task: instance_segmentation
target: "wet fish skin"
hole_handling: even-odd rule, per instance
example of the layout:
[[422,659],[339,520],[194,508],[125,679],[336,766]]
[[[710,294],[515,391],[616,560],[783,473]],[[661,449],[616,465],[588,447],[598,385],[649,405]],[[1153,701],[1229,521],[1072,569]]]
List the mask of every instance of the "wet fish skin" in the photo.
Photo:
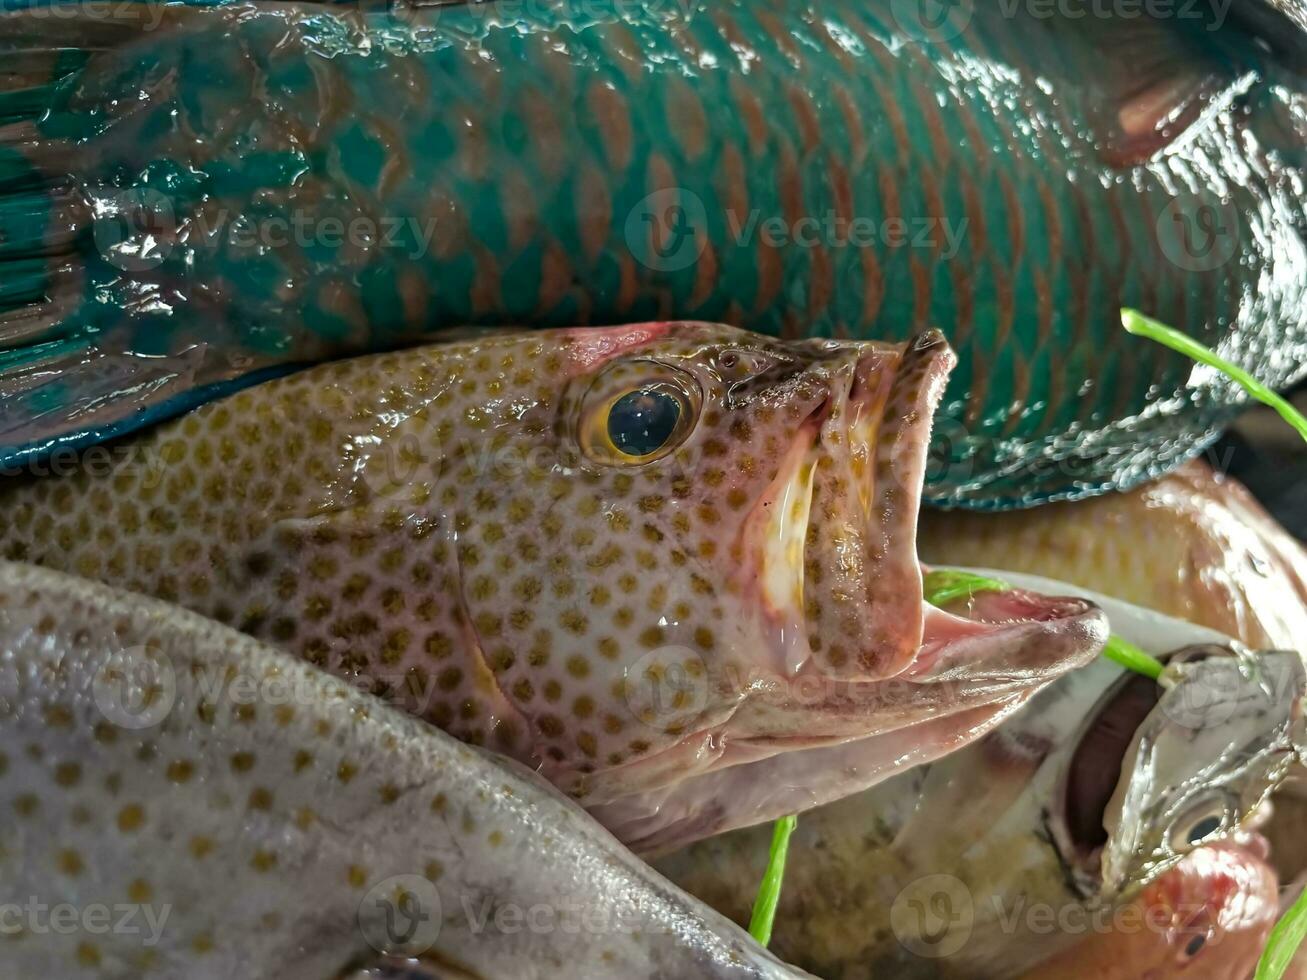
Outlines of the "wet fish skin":
[[[1203,884],[1193,866],[1173,875],[1186,854],[1223,838],[1247,847],[1240,835],[1304,744],[1300,701],[1307,683],[1298,655],[1269,654],[1267,696],[1256,677],[1232,693],[1225,666],[1238,660],[1229,650],[1171,691],[1133,731],[1132,743],[1104,756],[1103,744],[1087,741],[1091,721],[1111,698],[1134,697],[1146,681],[1103,661],[1073,673],[1043,691],[998,730],[953,755],[802,815],[794,837],[771,948],[820,976],[853,980],[884,975],[979,980],[1012,977],[1079,944],[1081,924],[1123,911],[1144,887],[1163,880],[1193,890]],[[750,828],[694,844],[653,862],[657,870],[738,922],[748,921],[754,888],[767,860],[767,828]],[[1101,847],[1073,829],[1075,798],[1067,793],[1087,745],[1098,750],[1098,764],[1122,774],[1103,812]],[[1172,846],[1163,861],[1144,841],[1187,841],[1198,820],[1234,800],[1208,844]],[[1170,936],[1136,941],[1132,957],[1169,957]],[[1246,895],[1222,893],[1210,912],[1237,916]],[[1156,977],[1189,976],[1183,957]],[[1215,946],[1198,965],[1230,962]],[[1233,702],[1211,697],[1214,689],[1238,695]],[[1121,626],[1120,608],[1108,607],[1115,628]],[[1225,928],[1213,918],[1210,939]],[[1211,741],[1195,749],[1195,732]]]
[[1021,980],[1068,980],[1089,976],[1111,980],[1182,977],[1186,980],[1246,980],[1252,975],[1278,913],[1276,874],[1264,858],[1264,848],[1252,839],[1245,844],[1228,842],[1200,848],[1148,887],[1133,902],[1107,919],[1081,942],[1022,975]]
[[[8,410],[0,437],[5,463],[119,433],[212,398],[270,369],[416,342],[444,325],[611,323],[677,316],[721,320],[772,334],[905,339],[933,326],[944,330],[963,356],[946,402],[930,498],[970,506],[1007,506],[1131,485],[1177,463],[1215,435],[1239,398],[1219,377],[1194,377],[1185,359],[1122,334],[1117,310],[1136,305],[1238,358],[1273,385],[1302,374],[1307,331],[1302,270],[1303,85],[1294,63],[1268,51],[1301,38],[1301,25],[1247,33],[1235,18],[1267,6],[1245,0],[1219,25],[1189,19],[1045,17],[1023,5],[967,4],[965,22],[931,34],[891,0],[683,0],[634,4],[572,0],[557,4],[463,3],[339,11],[325,5],[127,6],[117,19],[44,16],[43,6],[0,19],[0,51],[13,67],[0,103],[0,233],[5,289],[0,292],[0,384]],[[854,241],[855,220],[872,226],[871,243]]]
[[925,510],[919,525],[919,550],[927,563],[981,566],[1024,572],[1071,583],[1213,629],[1259,649],[1298,649],[1307,637],[1307,550],[1269,515],[1238,480],[1215,471],[1207,460],[1198,460],[1133,491],[1075,503],[1058,503],[1018,513],[985,515]]
[[1216,820],[1217,833],[1231,833],[1260,809],[1272,793],[1307,756],[1307,723],[1301,703],[1307,684],[1302,655],[1297,651],[1258,651],[1212,644],[1191,647],[1172,653],[1162,677],[1164,688],[1154,712],[1143,722],[1122,762],[1123,772],[1133,769],[1166,775],[1118,786],[1106,809],[1104,826],[1110,840],[1097,869],[1106,895],[1121,894],[1179,860],[1192,848],[1191,836],[1204,820]]
[[[822,803],[979,737],[1046,683],[1094,656],[1107,625],[1090,603],[1014,592],[985,597],[969,620],[925,605],[913,540],[932,414],[953,356],[936,334],[905,345],[780,341],[714,324],[663,323],[487,336],[324,366],[239,393],[146,434],[97,467],[89,456],[70,475],[0,484],[0,556],[73,572],[173,601],[280,645],[469,741],[506,752],[543,773],[629,844],[646,852]],[[624,456],[611,444],[614,407],[633,394],[658,391],[681,406],[662,455]]]
[[[542,779],[505,759],[460,743],[271,647],[170,605],[30,566],[0,563],[0,795],[6,830],[0,857],[0,906],[132,906],[155,910],[153,934],[136,915],[138,931],[53,930],[32,918],[24,934],[0,936],[0,969],[16,980],[61,977],[320,980],[383,959],[372,943],[419,958],[413,976],[439,976],[439,963],[462,964],[450,975],[482,977],[642,977],[799,978],[737,928],[660,878]],[[414,897],[414,922],[429,914],[441,925],[434,936],[418,927],[412,946],[390,945],[411,923],[385,919],[386,903],[398,890]],[[558,924],[570,916],[591,931],[579,942],[576,928],[524,928],[529,916],[547,914]],[[517,920],[495,916],[515,907]]]

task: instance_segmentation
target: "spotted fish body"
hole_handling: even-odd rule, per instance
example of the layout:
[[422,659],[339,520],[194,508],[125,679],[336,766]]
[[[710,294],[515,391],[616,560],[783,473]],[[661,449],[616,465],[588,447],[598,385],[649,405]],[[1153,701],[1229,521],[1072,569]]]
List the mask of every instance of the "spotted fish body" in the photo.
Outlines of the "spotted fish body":
[[[504,334],[338,363],[271,382],[196,411],[67,474],[0,486],[0,556],[75,572],[179,603],[281,645],[470,741],[506,752],[539,769],[628,842],[647,851],[816,804],[979,736],[1051,679],[1091,657],[1105,637],[1105,620],[1091,604],[1014,592],[991,596],[966,619],[924,605],[913,540],[931,416],[952,356],[936,334],[905,345],[775,341],[719,325],[654,323],[626,328]],[[655,392],[674,392],[682,413],[662,452],[623,457],[609,438],[617,406]]]
[[39,3],[0,19],[0,231],[0,459],[12,463],[136,428],[292,365],[416,342],[442,326],[610,324],[669,317],[721,320],[775,335],[899,340],[940,327],[962,356],[945,403],[929,497],[988,508],[1123,487],[1174,465],[1215,433],[1238,399],[1223,381],[1119,330],[1118,307],[1136,305],[1216,346],[1273,384],[1301,375],[1307,335],[1307,253],[1303,241],[1303,25],[1235,22],[1274,9],[1256,0],[1239,0],[1229,20],[1044,17],[1022,5],[964,4],[930,25],[899,0],[682,0],[642,3],[569,0],[553,4],[445,3],[342,10],[315,4],[123,5],[111,19]]
[[[13,980],[327,980],[376,966],[367,976],[419,980],[492,978],[707,977],[736,980],[793,980],[806,975],[783,966],[734,926],[658,877],[575,806],[523,768],[454,740],[267,645],[172,606],[41,569],[0,563],[0,795],[4,832],[0,856],[0,964]],[[48,917],[58,908],[75,909],[74,922]],[[410,963],[404,972],[380,972],[390,960]]]

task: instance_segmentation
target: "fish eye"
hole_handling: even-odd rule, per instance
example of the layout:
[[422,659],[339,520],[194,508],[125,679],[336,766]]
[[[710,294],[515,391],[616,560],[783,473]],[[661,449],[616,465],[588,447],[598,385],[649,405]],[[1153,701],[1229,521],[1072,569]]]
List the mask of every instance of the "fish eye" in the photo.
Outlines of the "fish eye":
[[1173,825],[1170,837],[1171,849],[1177,853],[1185,853],[1221,835],[1227,831],[1232,815],[1228,800],[1223,794],[1202,801],[1187,810]]
[[581,446],[591,459],[611,465],[635,465],[653,461],[667,455],[685,441],[693,427],[699,404],[698,385],[681,371],[653,362],[637,362],[605,372],[587,396],[580,427]]
[[608,435],[613,446],[622,454],[637,458],[652,455],[664,447],[674,436],[684,409],[677,394],[658,387],[647,387],[624,394],[610,406],[607,422]]

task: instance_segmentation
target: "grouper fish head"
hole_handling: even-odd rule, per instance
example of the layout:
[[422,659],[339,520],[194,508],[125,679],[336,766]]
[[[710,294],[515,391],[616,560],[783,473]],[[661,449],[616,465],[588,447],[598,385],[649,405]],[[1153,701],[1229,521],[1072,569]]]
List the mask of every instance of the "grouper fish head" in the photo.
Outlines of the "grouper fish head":
[[1038,688],[1092,656],[1105,637],[1104,619],[1091,603],[1014,591],[980,598],[964,617],[924,605],[914,534],[932,417],[954,356],[937,333],[903,345],[769,339],[715,324],[662,322],[618,328],[487,335],[321,367],[247,390],[151,432],[108,474],[37,480],[11,491],[0,514],[0,554],[108,579],[189,606],[280,644],[470,741],[505,752],[537,768],[632,845],[650,850],[821,803],[978,738]]

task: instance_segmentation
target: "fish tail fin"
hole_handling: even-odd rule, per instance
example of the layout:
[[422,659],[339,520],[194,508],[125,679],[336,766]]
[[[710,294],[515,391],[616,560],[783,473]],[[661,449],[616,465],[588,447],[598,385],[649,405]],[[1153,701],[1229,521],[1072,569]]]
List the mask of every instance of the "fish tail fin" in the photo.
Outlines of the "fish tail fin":
[[[117,52],[124,60],[126,46],[146,39],[169,18],[203,13],[197,10],[174,13],[152,0],[106,6],[44,0],[0,0],[0,466],[10,466],[58,445],[75,446],[102,438],[168,389],[157,364],[128,356],[107,331],[131,319],[121,303],[99,295],[107,284],[129,281],[138,273],[115,257],[114,248],[123,246],[122,221],[139,221],[141,205],[124,204],[112,178],[97,174],[97,136],[113,99],[115,76],[98,77],[100,56]],[[143,371],[154,372],[147,380],[137,376]]]
[[35,12],[0,12],[0,363],[9,365],[22,361],[21,349],[59,339],[61,325],[73,312],[71,267],[75,266],[79,235],[89,222],[89,210],[65,170],[77,153],[63,140],[50,139],[40,128],[57,104],[60,87],[85,64],[86,52],[64,47],[65,41]]

